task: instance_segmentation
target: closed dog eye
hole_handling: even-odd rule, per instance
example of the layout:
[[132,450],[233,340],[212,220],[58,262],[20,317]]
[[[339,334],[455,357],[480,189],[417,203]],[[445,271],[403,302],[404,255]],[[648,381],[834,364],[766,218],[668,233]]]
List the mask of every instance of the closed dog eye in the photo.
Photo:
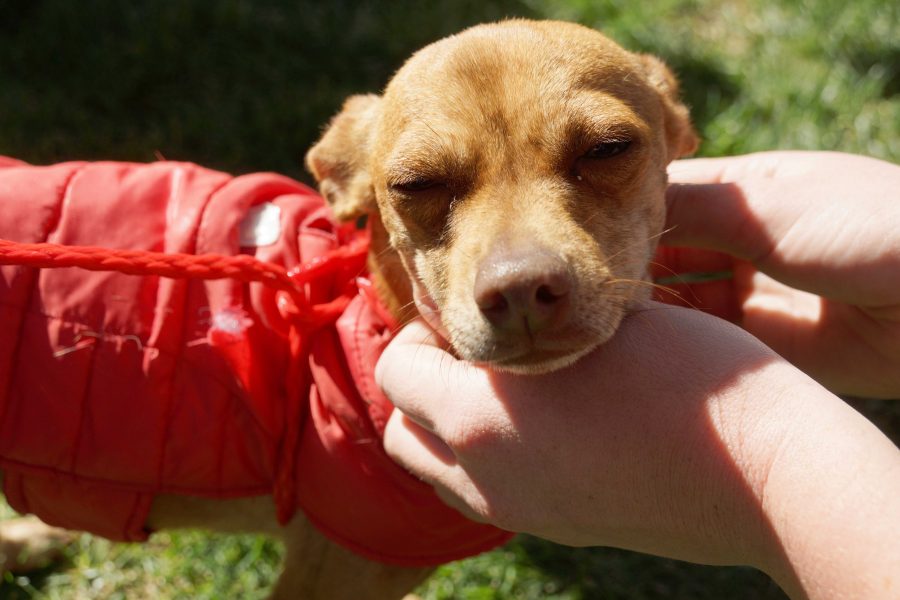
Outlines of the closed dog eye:
[[413,194],[419,192],[428,191],[443,185],[440,181],[427,177],[414,177],[390,184],[390,190],[404,194]]
[[585,159],[596,160],[600,160],[614,157],[625,152],[631,145],[631,140],[627,139],[621,140],[609,140],[598,143],[592,147],[581,157]]

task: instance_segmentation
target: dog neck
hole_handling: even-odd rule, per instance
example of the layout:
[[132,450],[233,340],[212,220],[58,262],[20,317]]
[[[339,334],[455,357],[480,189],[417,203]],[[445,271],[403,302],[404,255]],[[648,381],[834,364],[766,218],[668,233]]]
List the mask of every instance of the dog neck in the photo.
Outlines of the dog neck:
[[369,213],[368,220],[371,235],[368,262],[368,267],[373,285],[380,299],[397,322],[403,324],[411,320],[418,314],[413,299],[413,293],[408,274],[403,266],[399,256],[395,249],[390,245],[389,236],[378,213]]

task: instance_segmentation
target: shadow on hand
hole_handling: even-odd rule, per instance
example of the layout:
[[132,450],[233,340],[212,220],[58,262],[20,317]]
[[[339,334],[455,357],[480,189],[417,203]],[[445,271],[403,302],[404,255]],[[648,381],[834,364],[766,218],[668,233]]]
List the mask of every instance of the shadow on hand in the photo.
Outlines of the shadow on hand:
[[[540,453],[533,476],[552,478],[574,465],[584,471],[584,479],[594,479],[594,487],[574,491],[590,497],[609,524],[605,545],[717,564],[729,564],[729,557],[720,558],[697,538],[691,528],[710,520],[736,518],[766,530],[769,541],[778,539],[761,506],[759,494],[731,454],[737,450],[735,432],[745,424],[738,419],[747,414],[749,427],[766,415],[753,412],[754,398],[728,397],[729,387],[780,359],[748,334],[699,312],[659,305],[627,317],[614,338],[569,368],[539,376],[490,375],[496,394],[504,404],[521,446]],[[647,521],[631,511],[646,497],[645,507],[677,497],[676,503],[650,510]],[[648,540],[621,533],[642,529]],[[724,541],[708,537],[709,547],[723,547]],[[522,481],[522,497],[528,497],[529,481]],[[480,488],[490,504],[490,488]],[[714,522],[706,534],[723,524]],[[668,530],[657,536],[655,527]],[[576,556],[594,551],[578,550]]]

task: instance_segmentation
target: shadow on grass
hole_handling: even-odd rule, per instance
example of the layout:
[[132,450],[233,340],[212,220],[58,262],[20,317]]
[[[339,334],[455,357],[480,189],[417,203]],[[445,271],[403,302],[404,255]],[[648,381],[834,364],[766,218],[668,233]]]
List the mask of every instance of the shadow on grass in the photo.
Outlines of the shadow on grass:
[[712,60],[692,54],[670,54],[665,55],[665,61],[676,74],[680,82],[683,99],[689,108],[696,129],[701,132],[725,108],[734,102],[741,93],[741,86],[725,71],[724,67]]
[[4,600],[29,600],[35,597],[36,593],[43,589],[47,583],[49,578],[61,569],[66,568],[67,564],[63,559],[59,561],[52,563],[41,569],[24,574],[3,573],[0,577],[0,597]]
[[871,421],[895,444],[900,446],[900,399],[890,400],[879,400],[850,398],[846,401],[855,409]]
[[[323,3],[312,0],[275,0],[245,1],[189,0],[177,3],[46,0],[42,1],[0,0],[0,46],[6,50],[6,60],[0,62],[0,151],[38,164],[73,159],[152,160],[159,157],[192,161],[235,173],[272,170],[309,181],[301,165],[303,155],[348,95],[379,91],[410,53],[426,44],[475,23],[513,16],[537,16],[524,0],[501,0],[487,4],[472,0],[438,0],[432,3],[355,1]],[[739,94],[739,87],[716,63],[688,54],[665,57],[678,73],[699,130]]]
[[304,175],[300,164],[304,153],[348,94],[379,91],[405,58],[418,47],[477,22],[531,13],[519,0],[482,3],[475,0],[438,0],[431,3],[355,1],[272,0],[248,1],[189,0],[177,3],[46,0],[0,0],[0,43],[6,58],[0,62],[0,151],[34,162],[85,159],[153,160],[156,156],[190,160],[233,172],[276,170],[299,178]]
[[849,61],[852,67],[861,75],[869,74],[874,68],[883,82],[882,97],[889,100],[900,94],[900,45],[892,46],[870,47],[862,47],[854,49],[849,52]]
[[511,548],[522,562],[534,567],[553,580],[558,592],[567,592],[583,600],[639,600],[717,598],[756,600],[786,600],[786,596],[767,576],[751,568],[739,567],[724,568],[698,565],[610,548],[567,548],[526,536],[520,536],[511,544]]

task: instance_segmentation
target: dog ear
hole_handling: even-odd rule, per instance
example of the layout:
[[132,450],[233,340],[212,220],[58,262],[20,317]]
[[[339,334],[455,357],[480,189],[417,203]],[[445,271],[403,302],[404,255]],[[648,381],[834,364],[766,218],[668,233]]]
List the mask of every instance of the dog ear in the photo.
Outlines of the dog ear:
[[688,108],[681,102],[678,81],[668,67],[660,60],[653,56],[644,54],[638,56],[648,80],[659,92],[665,115],[665,132],[668,149],[668,161],[692,154],[697,148],[699,144],[699,139],[691,123]]
[[381,97],[374,95],[359,95],[349,97],[338,114],[332,119],[321,138],[306,154],[306,165],[318,183],[320,192],[330,205],[339,220],[349,221],[374,211],[376,206],[374,189],[368,167],[369,152],[371,139],[380,110]]

